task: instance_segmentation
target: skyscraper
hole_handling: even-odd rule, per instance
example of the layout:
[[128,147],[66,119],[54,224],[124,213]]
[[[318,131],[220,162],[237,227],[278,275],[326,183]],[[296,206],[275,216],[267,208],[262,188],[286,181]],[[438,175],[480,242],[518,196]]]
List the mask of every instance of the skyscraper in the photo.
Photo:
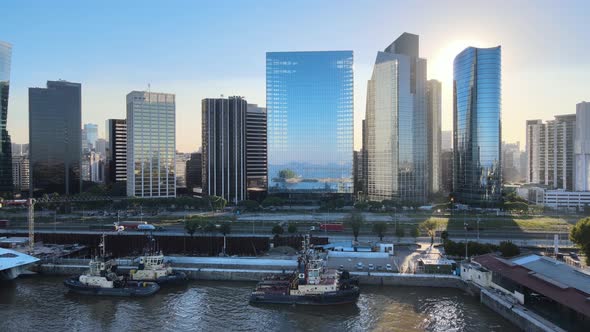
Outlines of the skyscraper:
[[126,119],[108,119],[106,123],[108,144],[107,153],[108,182],[110,183],[127,181],[127,123]]
[[441,151],[448,151],[452,150],[453,146],[453,133],[450,129],[446,131],[441,131]]
[[441,83],[436,80],[428,80],[426,93],[427,103],[427,128],[428,159],[429,191],[433,193],[436,193],[440,191],[441,181],[441,167],[440,163],[441,155],[441,119],[442,121],[441,106],[442,102]]
[[590,102],[582,102],[576,105],[576,116],[574,154],[575,152],[575,191],[590,191]]
[[570,114],[566,115],[557,115],[554,120],[548,121],[544,123],[540,120],[527,120],[527,151],[528,161],[527,182],[541,184],[545,185],[552,189],[558,189],[573,190],[574,184],[574,140],[576,121],[576,114]]
[[382,52],[378,52],[371,79],[368,83],[367,94],[366,125],[368,169],[367,173],[368,183],[367,193],[370,200],[392,199],[409,203],[422,203],[426,201],[428,193],[428,153],[426,79],[426,60],[419,57],[419,36],[412,34],[404,33]]
[[258,106],[254,104],[248,104],[246,118],[246,152],[247,186],[248,191],[253,195],[258,192],[265,192],[267,189],[267,112],[266,108]]
[[454,173],[453,188],[457,201],[464,203],[484,205],[498,202],[501,197],[502,178],[501,171],[501,46],[490,48],[478,48],[470,47],[461,52],[454,60],[454,110],[453,114],[454,128]]
[[29,88],[29,107],[30,169],[32,174],[31,185],[31,195],[36,191],[43,193],[74,194],[81,191],[81,172],[80,168],[82,143],[81,142],[81,84],[64,81],[47,81],[47,88]]
[[96,124],[88,123],[84,125],[83,131],[83,135],[82,139],[85,144],[84,146],[83,144],[83,150],[91,150],[95,148],[96,146],[96,142],[98,138],[98,125]]
[[11,58],[12,47],[10,44],[0,41],[0,194],[12,194],[13,188],[11,140],[7,130],[8,100],[9,98],[10,74]]
[[140,91],[132,91],[126,96],[127,104],[127,196],[147,198],[156,197],[176,197],[175,160],[175,94]]
[[353,160],[353,51],[322,51],[320,52],[270,52],[266,54],[266,90],[268,117],[268,193],[291,194],[310,193],[314,194],[333,193],[351,195],[353,191],[352,166]]
[[203,189],[203,194],[213,196],[220,196],[233,203],[247,199],[247,186],[246,149],[247,145],[246,136],[246,125],[247,101],[240,97],[230,97],[228,98],[210,98],[202,100],[202,135],[203,149],[202,153],[203,163],[202,175]]
[[202,156],[201,152],[194,152],[196,153],[191,153],[190,158],[186,163],[186,178],[187,188],[190,193],[194,192],[194,188],[202,188]]

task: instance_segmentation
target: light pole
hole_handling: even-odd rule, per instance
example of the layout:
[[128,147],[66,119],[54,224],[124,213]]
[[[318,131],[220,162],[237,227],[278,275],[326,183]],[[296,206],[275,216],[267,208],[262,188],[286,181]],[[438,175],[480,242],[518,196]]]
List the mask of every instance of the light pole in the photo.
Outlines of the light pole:
[[467,231],[467,227],[468,225],[466,221],[464,221],[465,237],[465,259],[467,262],[468,258],[468,246]]
[[478,243],[480,239],[479,232],[479,226],[480,218],[478,215],[477,220],[477,237]]

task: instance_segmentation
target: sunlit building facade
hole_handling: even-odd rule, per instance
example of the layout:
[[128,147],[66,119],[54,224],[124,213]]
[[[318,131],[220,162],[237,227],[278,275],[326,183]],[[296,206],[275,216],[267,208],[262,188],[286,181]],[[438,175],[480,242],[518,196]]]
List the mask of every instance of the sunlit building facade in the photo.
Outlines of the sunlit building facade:
[[10,79],[10,72],[12,48],[10,44],[0,41],[0,193],[12,193],[13,189],[12,164],[11,139],[8,133],[7,128],[8,103]]
[[454,118],[454,167],[453,188],[456,200],[462,203],[484,205],[492,204],[500,201],[502,183],[501,162],[501,47],[479,48],[470,47],[461,52],[454,60]]
[[575,163],[574,167],[575,171],[575,179],[574,186],[576,191],[590,191],[590,102],[581,102],[576,105],[576,113],[575,136],[574,153]]
[[367,193],[368,200],[394,200],[404,203],[424,203],[427,199],[429,190],[428,153],[426,79],[426,59],[419,58],[419,35],[404,33],[382,52],[378,52],[371,79],[368,81],[366,113]]
[[266,56],[266,85],[268,128],[268,193],[309,193],[320,194],[325,193],[352,194],[353,188],[353,51],[321,51],[319,52],[269,52]]
[[175,138],[175,95],[171,94],[140,91],[132,91],[127,96],[127,195],[131,197],[151,198],[156,197],[176,197],[175,158],[176,151]]
[[429,192],[433,193],[437,193],[440,191],[441,183],[441,167],[440,163],[441,155],[441,143],[442,145],[441,129],[442,115],[441,111],[442,97],[442,89],[441,82],[436,80],[428,80],[426,96],[427,100],[427,133],[428,155],[428,164],[427,162],[429,178],[428,182],[429,188]]

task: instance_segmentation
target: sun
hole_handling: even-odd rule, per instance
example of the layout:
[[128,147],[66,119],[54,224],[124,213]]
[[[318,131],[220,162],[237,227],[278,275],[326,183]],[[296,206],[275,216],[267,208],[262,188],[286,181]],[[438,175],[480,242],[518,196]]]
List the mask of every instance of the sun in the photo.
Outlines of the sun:
[[453,62],[455,57],[468,46],[479,47],[484,43],[478,41],[460,40],[455,40],[440,49],[429,59],[428,72],[428,79],[436,79],[441,81],[445,84],[451,84],[453,79]]

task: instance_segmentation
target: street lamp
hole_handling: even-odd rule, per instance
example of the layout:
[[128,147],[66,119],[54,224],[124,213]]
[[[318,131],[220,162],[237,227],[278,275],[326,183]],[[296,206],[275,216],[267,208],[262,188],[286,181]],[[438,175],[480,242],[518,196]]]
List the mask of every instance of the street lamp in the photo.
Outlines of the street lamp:
[[467,262],[468,258],[468,245],[467,232],[468,228],[467,230],[468,223],[465,221],[464,220],[465,237],[465,259]]

